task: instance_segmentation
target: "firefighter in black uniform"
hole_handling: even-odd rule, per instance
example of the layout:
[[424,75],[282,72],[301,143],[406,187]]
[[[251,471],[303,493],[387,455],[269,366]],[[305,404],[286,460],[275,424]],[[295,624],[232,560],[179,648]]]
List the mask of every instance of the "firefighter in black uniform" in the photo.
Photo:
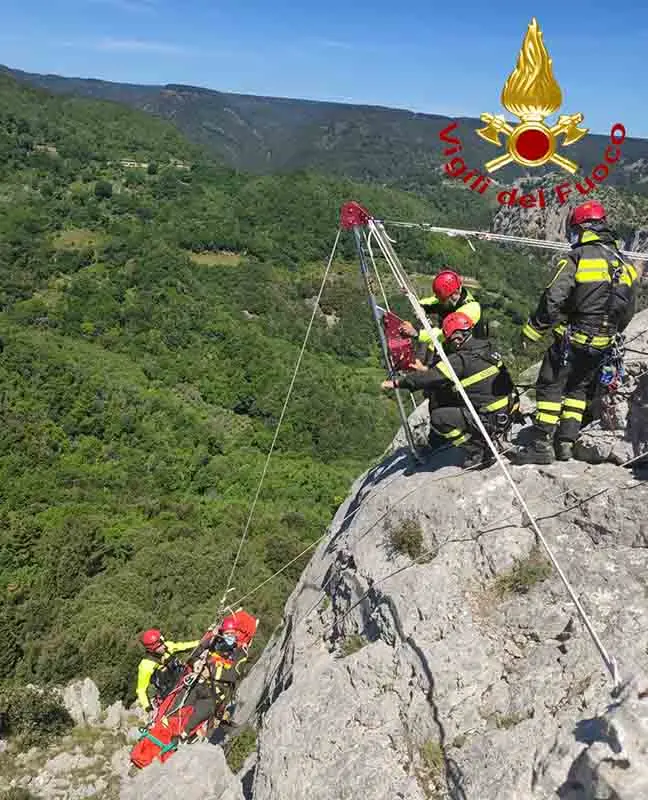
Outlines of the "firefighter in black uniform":
[[544,357],[536,384],[536,411],[531,445],[510,454],[511,460],[519,464],[531,463],[548,464],[554,460],[554,455],[560,460],[569,460],[582,423],[590,387],[598,378],[600,368],[614,355],[618,337],[631,321],[635,310],[638,282],[636,268],[622,259],[614,232],[608,227],[605,208],[597,201],[590,201],[573,209],[567,221],[567,230],[572,249],[570,253],[559,261],[557,272],[541,297],[537,308],[522,329],[523,347],[529,341],[539,341],[551,327],[554,340]]
[[[488,340],[473,338],[474,321],[460,311],[447,315],[442,323],[448,359],[489,434],[496,438],[509,429],[519,401],[511,376]],[[453,379],[444,362],[440,361],[430,369],[415,371],[397,379],[384,381],[382,389],[423,389],[426,394],[433,393],[441,400],[430,412],[430,427],[452,445],[461,446],[467,451],[463,467],[492,464],[492,455],[463,399],[455,387]]]

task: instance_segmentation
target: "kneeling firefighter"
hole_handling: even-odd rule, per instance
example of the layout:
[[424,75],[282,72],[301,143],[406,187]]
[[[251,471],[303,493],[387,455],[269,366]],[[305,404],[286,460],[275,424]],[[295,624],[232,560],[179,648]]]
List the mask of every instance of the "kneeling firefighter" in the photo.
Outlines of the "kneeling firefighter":
[[622,334],[634,315],[638,285],[638,276],[634,266],[624,261],[615,235],[608,225],[605,208],[597,201],[590,201],[573,209],[567,221],[568,237],[572,246],[571,252],[559,261],[557,271],[542,295],[536,310],[522,329],[522,343],[539,341],[551,327],[554,341],[545,354],[536,384],[537,408],[534,421],[532,444],[510,455],[511,460],[518,464],[532,463],[547,464],[554,460],[554,455],[560,460],[569,460],[583,420],[593,382],[598,380],[602,368],[618,368],[622,358]]
[[[509,372],[489,341],[477,339],[473,336],[473,320],[463,313],[457,312],[444,317],[443,327],[448,359],[459,380],[490,436],[497,439],[509,430],[515,413],[519,408],[519,397]],[[419,370],[382,383],[382,389],[423,389],[426,396],[436,398],[430,409],[430,427],[452,445],[461,446],[466,450],[465,467],[492,464],[492,455],[461,395],[457,391],[452,378],[444,362],[440,361],[428,370]]]
[[[450,314],[460,312],[472,320],[474,336],[487,339],[487,332],[482,315],[481,305],[465,286],[460,275],[452,269],[443,269],[435,277],[432,283],[433,295],[419,299],[420,303],[429,318],[435,318],[433,330],[442,345],[445,340],[442,328],[444,319]],[[435,360],[436,354],[430,335],[424,329],[418,330],[412,323],[405,321],[401,328],[401,333],[416,340],[416,356],[423,364]]]

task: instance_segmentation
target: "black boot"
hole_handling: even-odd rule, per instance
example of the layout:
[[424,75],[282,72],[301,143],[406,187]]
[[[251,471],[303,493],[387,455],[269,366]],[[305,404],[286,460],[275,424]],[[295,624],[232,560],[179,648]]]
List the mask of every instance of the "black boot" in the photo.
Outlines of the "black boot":
[[557,460],[562,461],[570,461],[573,457],[573,450],[574,442],[567,440],[557,440],[555,451]]
[[486,467],[493,463],[494,459],[488,446],[483,442],[473,440],[466,443],[463,447],[466,454],[462,466],[463,468]]
[[512,462],[517,465],[532,464],[551,464],[554,460],[554,448],[552,435],[534,427],[534,436],[533,440],[528,446],[516,451],[509,453],[509,457]]

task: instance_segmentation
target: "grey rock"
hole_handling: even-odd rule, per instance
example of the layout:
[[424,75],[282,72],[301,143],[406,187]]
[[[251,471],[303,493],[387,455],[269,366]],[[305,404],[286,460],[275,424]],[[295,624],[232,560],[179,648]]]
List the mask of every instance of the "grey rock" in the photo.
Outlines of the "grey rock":
[[127,778],[130,768],[130,747],[124,746],[112,754],[110,761],[110,768],[113,774],[119,777],[123,780]]
[[561,731],[546,752],[539,755],[534,768],[536,779],[536,797],[550,797],[553,784],[558,776],[556,767],[563,771],[568,767],[566,778],[559,788],[560,797],[569,800],[632,800],[648,796],[648,684],[634,677],[619,698],[614,700],[603,713],[580,721],[572,731]]
[[128,725],[128,714],[123,705],[122,701],[117,701],[106,709],[105,717],[102,723],[102,726],[108,729],[115,731]]
[[126,735],[127,741],[133,743],[137,741],[140,737],[141,733],[140,729],[136,727],[132,727],[127,730]]
[[66,686],[63,692],[63,703],[68,712],[77,725],[94,724],[98,722],[101,712],[101,707],[99,691],[95,683],[89,677],[83,680],[75,681]]
[[223,751],[220,747],[204,743],[198,743],[188,746],[182,747],[164,763],[156,761],[134,777],[123,782],[120,794],[120,800],[157,800],[162,797],[168,800],[244,800],[240,781],[232,774],[227,765]]
[[[477,800],[556,800],[578,753],[571,745],[542,759],[556,740],[609,702],[611,680],[557,573],[546,562],[499,466],[469,473],[437,460],[406,478],[403,456],[397,451],[381,465],[360,477],[332,522],[330,537],[320,545],[287,603],[283,623],[240,689],[241,713],[259,725],[257,758],[251,796],[256,800],[282,800],[366,797],[376,800],[433,796]],[[648,639],[646,486],[623,469],[608,463],[597,466],[576,462],[508,468],[607,648],[617,657],[623,678],[644,661]],[[418,522],[421,547],[437,542],[430,557],[412,565],[410,557],[393,549],[390,530],[398,529],[399,516]],[[540,764],[545,764],[543,796],[539,791]]]

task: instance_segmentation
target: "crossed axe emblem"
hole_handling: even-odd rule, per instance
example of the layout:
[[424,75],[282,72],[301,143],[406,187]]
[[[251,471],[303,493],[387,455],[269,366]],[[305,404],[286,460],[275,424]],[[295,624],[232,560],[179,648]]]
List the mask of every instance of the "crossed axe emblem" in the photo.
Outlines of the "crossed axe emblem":
[[[556,123],[551,127],[546,126],[542,121],[524,122],[525,130],[535,129],[547,135],[550,155],[538,161],[538,165],[549,161],[554,163],[572,174],[578,170],[578,165],[571,160],[555,153],[555,140],[560,135],[564,133],[563,146],[567,146],[578,141],[587,134],[588,129],[579,128],[578,124],[582,122],[584,117],[581,113],[567,115],[560,115]],[[489,172],[493,172],[513,161],[517,161],[515,150],[515,141],[511,138],[519,126],[513,126],[506,121],[503,116],[485,113],[479,118],[486,123],[486,127],[475,131],[479,136],[490,143],[501,146],[500,133],[508,137],[507,147],[508,152],[486,163],[485,167]]]

